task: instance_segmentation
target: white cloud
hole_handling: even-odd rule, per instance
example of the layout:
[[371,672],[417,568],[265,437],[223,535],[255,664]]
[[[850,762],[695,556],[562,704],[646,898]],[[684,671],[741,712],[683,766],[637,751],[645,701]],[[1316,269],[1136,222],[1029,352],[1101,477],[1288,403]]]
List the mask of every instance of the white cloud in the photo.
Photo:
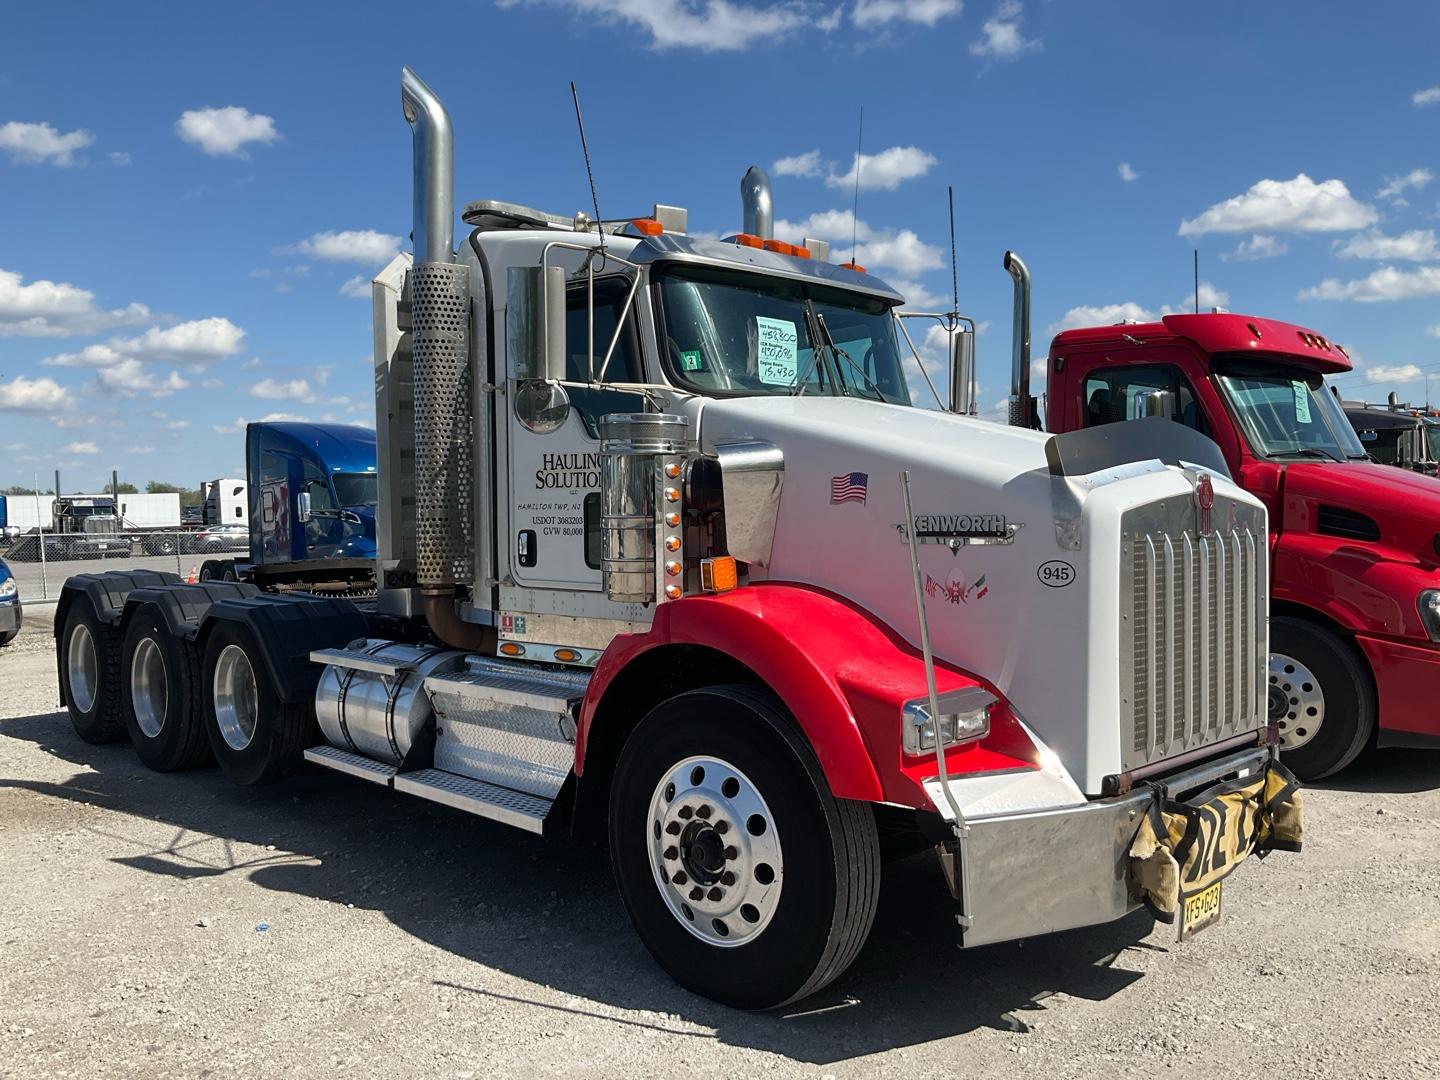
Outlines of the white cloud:
[[1440,338],[1440,323],[1436,323],[1426,328],[1425,333],[1429,336],[1437,338]]
[[1440,86],[1437,86],[1417,91],[1412,95],[1412,102],[1417,106],[1425,106],[1440,103]]
[[399,252],[402,241],[401,237],[367,229],[321,232],[286,248],[276,249],[279,254],[301,254],[328,261],[383,265]]
[[110,152],[108,156],[112,164],[119,166],[128,166],[132,164],[132,155],[128,152],[117,152]]
[[1025,39],[1021,33],[1019,25],[1023,12],[1023,4],[1017,0],[1003,0],[996,9],[995,14],[982,25],[982,37],[970,45],[970,52],[978,56],[996,59],[1015,59],[1025,52],[1042,48],[1042,43],[1035,39]]
[[777,238],[797,243],[809,236],[832,241],[832,257],[841,256],[848,262],[852,235],[859,241],[855,256],[857,262],[868,269],[887,268],[909,279],[926,270],[939,268],[942,264],[941,250],[921,241],[916,233],[908,229],[875,229],[862,220],[857,223],[849,210],[829,210],[816,213],[796,223],[779,219],[773,224]]
[[1249,239],[1240,241],[1234,251],[1220,254],[1221,261],[1255,261],[1279,256],[1288,252],[1288,245],[1277,237],[1261,234],[1254,234]]
[[963,6],[961,0],[856,0],[850,16],[855,26],[865,27],[877,26],[896,21],[910,22],[932,27],[943,18],[960,15]]
[[938,161],[933,155],[915,146],[902,147],[896,146],[874,155],[860,154],[854,155],[851,168],[844,175],[829,174],[825,181],[827,186],[844,190],[853,190],[856,180],[856,170],[858,165],[861,190],[883,189],[892,191],[904,181],[925,175]]
[[339,289],[340,295],[354,299],[372,299],[372,280],[362,275],[357,275],[344,282]]
[[187,420],[174,420],[166,423],[165,428],[172,431],[182,431],[191,427],[191,422]]
[[1376,193],[1376,197],[1391,200],[1398,206],[1405,206],[1409,203],[1403,196],[1407,190],[1421,191],[1434,179],[1433,173],[1427,168],[1418,168],[1398,177],[1387,177],[1385,185]]
[[149,446],[137,446],[127,447],[127,453],[137,455],[148,455],[156,452],[156,448]]
[[813,177],[820,175],[822,165],[820,151],[817,149],[797,155],[782,157],[773,162],[771,171],[778,176]]
[[204,389],[211,390],[223,389],[224,385],[223,381],[217,378],[205,378],[200,384]]
[[1301,300],[1347,300],[1363,302],[1398,300],[1424,296],[1440,295],[1440,267],[1423,267],[1412,270],[1401,270],[1394,267],[1382,267],[1364,278],[1343,283],[1336,278],[1327,279],[1315,286],[1301,291],[1298,295]]
[[222,316],[181,323],[167,328],[151,327],[140,336],[129,338],[112,338],[108,343],[91,345],[77,353],[61,354],[46,358],[41,363],[50,366],[83,367],[106,367],[128,360],[171,364],[196,370],[238,352],[246,332]]
[[0,126],[0,149],[7,151],[15,162],[23,164],[48,163],[63,167],[75,164],[75,152],[93,144],[94,138],[87,130],[77,130],[62,134],[46,122],[36,124],[12,121]]
[[[947,310],[951,307],[951,298],[947,295],[942,295],[931,290],[922,283],[898,278],[890,278],[888,283],[906,298],[904,308],[930,311]],[[940,329],[937,325],[934,329]]]
[[173,370],[162,376],[146,369],[138,359],[126,359],[118,363],[98,369],[95,374],[95,390],[102,394],[114,394],[127,398],[143,397],[152,398],[165,397],[190,387],[191,383]]
[[98,333],[119,326],[135,324],[150,319],[150,310],[141,304],[132,304],[124,308],[107,311],[96,308],[93,293],[72,284],[41,279],[25,284],[20,273],[0,269],[0,337],[12,336],[60,337]]
[[94,455],[100,452],[96,443],[92,441],[76,441],[68,444],[60,448],[58,452],[63,453]]
[[1422,371],[1416,364],[1405,364],[1403,365],[1379,365],[1365,369],[1363,373],[1365,383],[1402,383],[1412,381],[1422,377]]
[[1339,231],[1363,228],[1377,222],[1378,214],[1374,208],[1356,201],[1340,179],[1330,179],[1317,184],[1303,173],[1288,181],[1260,180],[1245,193],[1213,205],[1195,218],[1182,221],[1178,233],[1183,236],[1198,236],[1210,233],[1229,233],[1289,231],[1298,232]]
[[284,382],[267,378],[255,384],[250,391],[252,396],[263,399],[276,400],[308,400],[313,394],[307,379],[295,379]]
[[1126,182],[1132,182],[1139,178],[1139,173],[1134,170],[1128,162],[1121,162],[1118,167],[1118,173],[1122,180]]
[[1408,231],[1398,236],[1389,236],[1372,229],[1364,233],[1356,234],[1345,241],[1336,243],[1334,250],[1337,257],[1383,260],[1401,260],[1417,262],[1427,262],[1440,258],[1440,251],[1437,246],[1434,230],[1430,229]]
[[45,377],[31,379],[18,374],[10,383],[0,383],[0,410],[30,413],[42,413],[57,410],[68,403],[70,394],[51,378]]
[[1048,327],[1048,334],[1052,336],[1064,330],[1081,327],[1110,325],[1126,322],[1151,322],[1158,318],[1157,314],[1132,301],[1105,305],[1082,305],[1070,308],[1058,321]]
[[1226,308],[1229,302],[1229,294],[1207,281],[1201,280],[1197,289],[1181,300],[1175,307],[1163,306],[1160,311],[1160,315],[1181,314],[1194,314],[1198,305],[1199,313],[1209,312],[1211,308]]
[[815,6],[798,0],[765,6],[749,6],[724,0],[513,0],[498,0],[502,7],[518,6],[523,3],[551,2],[604,22],[632,24],[649,34],[651,46],[657,49],[676,48],[695,48],[705,51],[731,51],[745,48],[756,43],[766,45],[805,26],[833,27],[833,13],[823,17],[815,15]]
[[248,157],[243,147],[251,143],[267,145],[281,138],[274,126],[273,118],[262,114],[252,114],[247,109],[236,106],[185,111],[176,122],[176,131],[181,139],[199,147],[205,154]]

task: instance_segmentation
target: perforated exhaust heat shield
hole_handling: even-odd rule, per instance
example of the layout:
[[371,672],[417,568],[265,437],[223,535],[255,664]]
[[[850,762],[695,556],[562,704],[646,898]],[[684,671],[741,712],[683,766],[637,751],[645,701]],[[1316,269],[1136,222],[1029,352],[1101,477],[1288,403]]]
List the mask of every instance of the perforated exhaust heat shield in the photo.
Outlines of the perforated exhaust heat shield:
[[474,582],[474,551],[472,527],[472,393],[467,344],[469,295],[467,267],[456,264],[428,261],[412,268],[409,279],[412,319],[417,579],[422,588],[446,587]]

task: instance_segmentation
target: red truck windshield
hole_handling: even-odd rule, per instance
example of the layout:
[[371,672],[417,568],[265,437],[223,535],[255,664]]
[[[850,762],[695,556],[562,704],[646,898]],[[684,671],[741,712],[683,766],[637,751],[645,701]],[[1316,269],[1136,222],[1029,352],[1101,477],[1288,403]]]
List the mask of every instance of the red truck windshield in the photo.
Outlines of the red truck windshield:
[[1352,427],[1320,375],[1291,368],[1237,365],[1219,368],[1217,380],[1239,421],[1253,452],[1268,457],[1323,457],[1335,460],[1362,459],[1368,457]]

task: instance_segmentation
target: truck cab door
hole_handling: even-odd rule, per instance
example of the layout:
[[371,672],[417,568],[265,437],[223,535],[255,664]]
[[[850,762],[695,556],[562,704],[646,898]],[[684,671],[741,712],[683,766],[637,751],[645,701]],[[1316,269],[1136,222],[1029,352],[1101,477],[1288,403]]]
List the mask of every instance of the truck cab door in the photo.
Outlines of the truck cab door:
[[[624,390],[567,387],[569,407],[539,419],[527,413],[527,405],[512,379],[508,397],[509,525],[508,560],[509,577],[523,587],[600,591],[602,584],[600,557],[600,518],[601,450],[598,427],[600,418],[610,413],[644,411],[644,396]],[[566,287],[566,380],[582,382],[588,380],[588,301],[584,281]],[[614,275],[595,279],[594,339],[597,374],[629,290],[629,279]],[[632,316],[627,320],[606,373],[606,382],[642,382],[641,351]]]

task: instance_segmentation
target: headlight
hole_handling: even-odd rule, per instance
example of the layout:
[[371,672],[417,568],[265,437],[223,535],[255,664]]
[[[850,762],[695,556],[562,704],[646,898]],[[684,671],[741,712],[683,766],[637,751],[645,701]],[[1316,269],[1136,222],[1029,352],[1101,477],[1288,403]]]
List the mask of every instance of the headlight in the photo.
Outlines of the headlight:
[[910,700],[903,707],[903,736],[905,752],[913,755],[935,750],[937,726],[942,745],[952,745],[980,738],[988,734],[990,726],[990,709],[998,699],[981,687],[971,687],[938,695],[939,712],[938,725],[931,718],[928,697]]
[[1422,622],[1429,637],[1433,641],[1440,642],[1440,589],[1423,590],[1418,596],[1417,607]]
[[18,591],[17,583],[13,577],[8,577],[0,581],[0,598],[6,598],[16,595]]

